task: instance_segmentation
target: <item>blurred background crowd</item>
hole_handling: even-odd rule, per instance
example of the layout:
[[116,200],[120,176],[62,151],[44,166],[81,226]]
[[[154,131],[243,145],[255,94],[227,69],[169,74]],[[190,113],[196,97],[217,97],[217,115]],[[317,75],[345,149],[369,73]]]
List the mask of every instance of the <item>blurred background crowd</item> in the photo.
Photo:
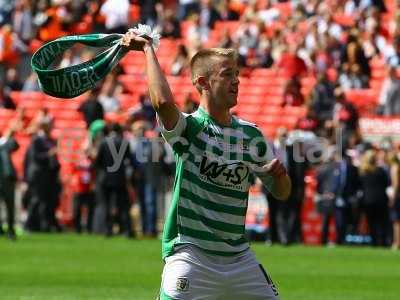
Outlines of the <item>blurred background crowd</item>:
[[[373,140],[367,137],[360,126],[360,119],[371,118],[392,122],[400,117],[400,2],[395,0],[297,0],[289,1],[267,0],[102,0],[0,0],[0,194],[3,208],[0,214],[5,223],[0,232],[6,231],[11,239],[15,239],[15,222],[26,231],[62,231],[70,227],[79,232],[86,231],[109,235],[121,233],[129,237],[141,236],[156,237],[160,231],[173,182],[174,162],[171,151],[160,138],[147,91],[142,54],[131,51],[96,89],[73,100],[56,100],[40,92],[36,76],[30,69],[30,56],[44,43],[65,35],[74,34],[125,32],[139,22],[156,28],[163,36],[158,56],[178,103],[184,112],[191,113],[198,107],[198,96],[191,85],[188,68],[191,56],[203,47],[232,47],[238,50],[241,69],[239,99],[235,114],[257,124],[274,145],[280,158],[286,165],[293,182],[293,190],[287,202],[279,202],[264,190],[253,189],[252,193],[262,193],[268,203],[266,239],[284,244],[304,242],[330,244],[351,243],[351,237],[359,237],[358,242],[381,246],[400,247],[400,200],[399,125],[389,134],[381,134]],[[96,55],[98,50],[78,46],[70,49],[54,64],[55,68],[84,62]],[[324,144],[315,158],[308,155],[312,146],[320,142],[323,137]],[[107,168],[114,165],[113,151],[122,152],[121,161],[112,171]],[[313,229],[317,232],[317,239],[306,238]]]

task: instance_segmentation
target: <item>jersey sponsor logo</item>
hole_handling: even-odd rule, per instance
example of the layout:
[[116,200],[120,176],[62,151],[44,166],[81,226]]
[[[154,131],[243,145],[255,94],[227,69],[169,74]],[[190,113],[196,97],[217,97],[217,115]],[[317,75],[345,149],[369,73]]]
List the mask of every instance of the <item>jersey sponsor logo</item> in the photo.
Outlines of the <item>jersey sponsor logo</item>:
[[240,188],[247,178],[249,174],[249,170],[247,166],[240,162],[230,163],[221,163],[215,160],[211,160],[207,157],[203,156],[200,166],[199,173],[200,171],[200,178],[204,180],[205,179],[216,185],[224,187],[236,188]]
[[188,290],[189,288],[189,282],[188,278],[184,277],[179,277],[177,278],[176,287],[177,291],[182,292],[184,292]]

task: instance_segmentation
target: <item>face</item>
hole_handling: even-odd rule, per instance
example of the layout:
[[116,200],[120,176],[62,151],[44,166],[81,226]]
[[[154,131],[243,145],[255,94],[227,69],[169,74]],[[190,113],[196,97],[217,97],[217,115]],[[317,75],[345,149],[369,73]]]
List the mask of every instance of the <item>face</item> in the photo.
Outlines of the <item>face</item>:
[[218,108],[227,109],[234,107],[237,103],[237,101],[239,82],[239,78],[238,80],[239,72],[238,66],[236,60],[228,58],[218,58],[215,65],[212,73],[209,78],[209,85],[211,98]]

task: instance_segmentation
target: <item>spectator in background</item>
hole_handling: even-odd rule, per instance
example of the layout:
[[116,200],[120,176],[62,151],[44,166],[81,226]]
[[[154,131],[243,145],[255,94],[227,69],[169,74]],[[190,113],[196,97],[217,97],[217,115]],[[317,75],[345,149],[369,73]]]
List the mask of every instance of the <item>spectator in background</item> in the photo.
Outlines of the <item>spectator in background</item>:
[[363,89],[368,88],[369,84],[369,80],[367,76],[361,72],[361,67],[357,64],[353,64],[351,67],[348,80],[349,80],[350,89]]
[[272,25],[273,23],[274,22],[278,20],[280,16],[280,12],[277,8],[272,6],[272,1],[268,0],[264,1],[260,1],[258,6],[256,15],[258,19],[262,20],[265,25],[268,26]]
[[334,108],[333,119],[336,128],[341,130],[343,146],[346,150],[349,147],[351,138],[355,135],[358,129],[358,122],[359,118],[357,110],[351,102],[347,101],[344,93],[341,88],[336,88],[334,93],[335,95],[336,103]]
[[320,121],[324,121],[332,118],[332,115],[335,102],[334,91],[334,86],[328,79],[326,73],[318,74],[317,82],[311,92],[311,106],[315,113],[317,117]]
[[88,233],[92,232],[93,217],[94,213],[95,203],[95,195],[93,190],[94,180],[94,173],[92,167],[92,163],[89,157],[85,156],[85,157],[74,164],[73,169],[72,176],[74,192],[73,201],[73,218],[75,230],[78,234],[82,232],[82,208],[86,207],[86,221],[85,226]]
[[359,196],[361,188],[361,183],[358,170],[353,164],[350,157],[346,156],[342,157],[342,155],[335,150],[331,161],[324,165],[318,170],[317,181],[317,191],[316,200],[317,206],[323,218],[322,223],[322,244],[326,244],[328,240],[329,222],[332,216],[335,220],[336,234],[336,244],[343,244],[347,233],[353,233],[357,230],[358,220]]
[[200,2],[200,11],[199,9],[200,22],[201,26],[206,27],[207,27],[211,30],[214,29],[214,26],[217,21],[221,20],[221,17],[217,9],[216,9],[212,0],[199,0]]
[[[100,9],[100,14],[105,17],[105,28],[108,33],[124,33],[128,30],[129,14],[129,7],[130,5],[129,0],[106,0],[102,5]],[[150,1],[145,1],[148,2]]]
[[217,46],[223,48],[232,48],[234,44],[233,40],[232,39],[229,30],[230,29],[224,28],[220,38]]
[[1,6],[0,7],[0,24],[10,23],[12,18],[13,9],[14,5],[12,4],[15,4],[11,1],[1,0],[3,1],[0,1]]
[[101,104],[105,113],[114,113],[120,111],[121,105],[120,107],[119,94],[122,93],[122,86],[117,82],[116,78],[111,75],[112,76],[108,76],[104,83],[98,96],[98,100]]
[[182,43],[178,47],[177,53],[172,63],[171,70],[171,74],[175,76],[179,76],[187,72],[190,63],[189,54],[186,48]]
[[[79,55],[75,49],[69,49],[64,52],[63,57],[58,67],[59,68],[64,68],[69,67],[69,66],[78,64],[82,62]],[[88,61],[90,58],[92,57],[88,57]]]
[[8,109],[12,109],[12,110],[16,109],[16,105],[15,104],[11,98],[9,94],[10,91],[9,90],[5,88],[4,84],[0,82],[0,108]]
[[[262,190],[266,197],[268,204],[269,228],[269,239],[272,244],[278,242],[288,245],[288,239],[287,232],[286,228],[282,228],[282,220],[280,220],[279,229],[278,228],[277,218],[278,212],[278,206],[280,201],[274,197],[272,195],[264,185]],[[283,127],[279,127],[276,132],[276,137],[274,140],[273,145],[276,156],[286,167],[287,163],[287,155],[286,146],[288,135],[287,129]]]
[[389,199],[389,204],[391,211],[393,228],[393,232],[392,249],[396,250],[400,250],[400,162],[397,151],[392,151],[389,155],[389,161],[391,184],[391,191]]
[[389,65],[394,67],[398,67],[400,64],[400,32],[397,34],[399,35],[394,38],[393,47],[393,48],[388,50],[386,54],[386,55],[388,58]]
[[365,32],[365,33],[367,37],[366,38],[363,42],[363,48],[366,56],[368,60],[369,60],[381,54],[385,53],[387,47],[387,43],[385,38],[379,33],[379,30],[378,25],[374,25],[372,29]]
[[273,64],[274,61],[272,55],[272,50],[270,41],[263,34],[260,38],[256,49],[249,52],[253,55],[247,57],[246,61],[246,65],[252,68],[270,68]]
[[162,174],[161,161],[163,153],[163,146],[155,139],[146,136],[146,131],[148,132],[149,127],[146,121],[137,121],[132,124],[132,138],[130,142],[131,148],[131,153],[134,163],[134,169],[133,182],[140,206],[142,225],[142,231],[145,236],[153,237],[157,237],[157,201],[159,190],[161,187],[161,182]]
[[351,74],[350,73],[350,69],[348,64],[347,63],[343,63],[341,66],[340,76],[339,74],[338,82],[341,88],[345,91],[352,89],[352,83],[350,79]]
[[234,36],[234,42],[238,45],[239,61],[240,65],[247,66],[247,58],[256,48],[258,44],[259,36],[260,32],[258,26],[252,22],[252,19],[244,17],[239,27]]
[[301,82],[298,77],[295,76],[288,81],[285,87],[283,95],[283,101],[282,106],[302,106],[304,103],[304,97],[302,93],[301,92]]
[[298,56],[298,46],[294,44],[290,44],[290,45],[285,47],[283,52],[277,62],[277,66],[282,73],[283,73],[286,78],[301,77],[307,73],[307,67],[303,59]]
[[48,109],[44,107],[40,109],[26,127],[25,133],[31,136],[37,134],[40,128],[42,123],[49,123],[51,127],[52,126],[54,121],[54,118],[50,113]]
[[376,151],[372,150],[367,150],[362,157],[361,164],[359,168],[361,177],[360,176],[363,193],[363,205],[367,218],[368,225],[371,237],[373,246],[388,246],[388,231],[389,227],[388,204],[389,200],[385,190],[390,186],[387,172],[381,167],[377,165]]
[[240,16],[241,15],[237,12],[239,11],[234,10],[231,3],[233,1],[229,0],[221,0],[223,1],[219,1],[218,8],[219,13],[221,18],[221,20],[228,21],[230,21],[239,20]]
[[104,120],[103,119],[99,119],[94,121],[93,121],[88,129],[88,135],[84,145],[85,153],[87,154],[89,158],[93,160],[96,156],[98,151],[98,147],[102,140],[103,140],[104,136],[108,134],[108,129]]
[[15,5],[15,9],[12,22],[14,31],[24,43],[28,43],[33,39],[35,31],[33,25],[32,1],[28,0],[17,0]]
[[20,53],[28,51],[26,46],[13,31],[11,25],[5,23],[0,29],[0,58],[1,70],[6,66],[13,67],[17,66],[20,60]]
[[136,121],[137,120],[145,120],[151,123],[152,124],[154,124],[156,120],[156,114],[152,106],[150,98],[148,94],[141,94],[139,97],[139,102],[136,106],[131,109],[130,114],[130,118],[132,122]]
[[194,14],[189,17],[192,22],[188,29],[187,35],[188,37],[188,42],[194,44],[193,46],[201,47],[202,44],[208,41],[209,31],[210,31],[209,27],[201,23],[200,16],[199,14]]
[[158,12],[163,10],[163,6],[160,0],[139,0],[138,3],[140,6],[140,23],[150,25],[148,26],[154,27],[154,25],[158,23],[157,22],[159,17]]
[[358,228],[360,200],[361,184],[358,169],[354,166],[350,157],[346,155],[344,155],[337,160],[337,164],[334,172],[335,176],[334,183],[335,205],[336,206],[335,213],[335,220],[337,239],[337,244],[343,244],[345,241],[346,234],[350,233],[355,234]]
[[60,2],[63,2],[59,0],[57,0],[50,3],[47,1],[38,1],[38,8],[34,20],[35,24],[38,28],[38,36],[40,40],[44,42],[48,42],[58,38],[62,36],[68,35],[68,33],[65,29],[66,25],[72,21],[72,15],[67,11],[65,6]]
[[100,87],[97,87],[89,91],[89,94],[87,98],[84,102],[82,102],[78,109],[79,112],[82,113],[86,123],[87,128],[89,128],[92,123],[96,120],[103,120],[104,118],[104,112],[103,105],[100,103],[98,99],[100,91]]
[[58,223],[55,214],[56,209],[59,203],[59,196],[62,188],[59,176],[60,164],[57,157],[57,141],[51,137],[51,132],[52,124],[47,120],[43,119],[39,125],[39,130],[32,140],[31,157],[28,168],[28,176],[27,180],[32,192],[32,197],[28,212],[27,229],[32,228],[32,219],[37,213],[39,214],[40,230],[47,232],[52,230],[61,231],[61,227]]
[[197,0],[179,0],[178,3],[179,3],[178,10],[178,19],[181,20],[185,19],[189,16],[195,13],[198,13],[200,8],[199,7],[199,1]]
[[9,68],[6,72],[5,84],[5,88],[7,88],[11,91],[19,91],[22,89],[22,85],[21,80],[18,75],[17,70],[14,68]]
[[397,75],[396,67],[390,66],[388,70],[388,75],[384,81],[381,90],[379,98],[379,103],[381,107],[381,110],[383,110],[383,114],[389,116],[400,115],[400,80]]
[[330,159],[328,162],[324,163],[318,167],[316,177],[317,181],[317,185],[316,192],[314,196],[314,200],[317,211],[320,213],[322,218],[321,223],[321,244],[325,246],[328,242],[329,236],[329,225],[330,221],[334,214],[335,206],[335,197],[333,189],[333,177],[335,165],[335,155],[332,150],[330,154]]
[[[124,233],[129,238],[133,237],[130,215],[129,216],[130,206],[130,202],[127,187],[128,182],[127,177],[127,167],[132,164],[130,153],[129,145],[128,141],[124,139],[123,135],[122,128],[119,124],[115,123],[110,125],[110,131],[102,140],[99,144],[97,154],[93,164],[95,169],[96,176],[95,191],[96,195],[98,223],[99,230],[109,237],[113,235],[113,231],[114,219],[117,219],[120,226],[120,233]],[[117,213],[115,216],[115,210]]]
[[[7,223],[8,227],[7,234],[9,239],[14,240],[16,239],[15,229],[14,225],[15,219],[15,190],[16,186],[17,176],[15,168],[11,159],[11,154],[16,151],[19,147],[19,145],[13,136],[14,134],[13,124],[10,129],[4,135],[0,137],[0,200],[4,201],[6,209],[7,215]],[[1,217],[1,211],[0,213],[0,236],[3,232]]]
[[298,120],[296,125],[295,128],[298,129],[306,131],[310,131],[315,132],[319,126],[319,122],[315,112],[312,108],[309,107],[307,110],[306,114],[304,117],[300,117]]
[[310,53],[314,53],[317,50],[318,46],[319,37],[318,26],[317,22],[311,22],[310,25],[309,31],[305,33],[304,42],[304,46],[306,50]]
[[369,79],[371,71],[370,69],[369,62],[365,54],[360,38],[360,34],[358,30],[352,30],[349,35],[347,42],[342,55],[342,62],[347,62],[351,71],[354,65],[359,65],[361,69],[361,74],[365,75]]
[[[282,157],[282,161],[293,184],[291,192],[287,200],[285,201],[276,201],[276,220],[278,239],[284,245],[295,243],[299,243],[302,241],[301,224],[301,211],[305,193],[305,183],[304,179],[308,164],[306,160],[297,160],[298,157],[305,157],[304,146],[303,141],[294,139],[296,140],[286,140],[286,146],[281,150],[280,155]],[[281,135],[281,139],[285,138]]]
[[39,88],[38,80],[37,76],[35,72],[31,72],[28,77],[24,82],[22,87],[22,91],[25,92],[33,92],[40,91],[40,86]]
[[162,15],[161,16],[161,20],[159,21],[161,28],[161,36],[164,38],[170,38],[177,39],[181,38],[181,30],[180,26],[179,21],[175,15],[175,13],[172,9],[166,8]]

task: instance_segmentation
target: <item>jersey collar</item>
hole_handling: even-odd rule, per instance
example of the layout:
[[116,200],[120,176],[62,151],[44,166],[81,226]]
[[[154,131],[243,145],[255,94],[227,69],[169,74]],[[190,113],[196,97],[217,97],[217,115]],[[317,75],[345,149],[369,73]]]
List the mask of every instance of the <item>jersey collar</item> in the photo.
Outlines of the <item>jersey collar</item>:
[[231,124],[230,126],[226,126],[221,124],[211,116],[210,115],[202,106],[199,106],[197,111],[200,116],[205,119],[209,120],[220,127],[225,128],[235,128],[238,126],[238,122],[236,117],[233,115],[231,115]]

